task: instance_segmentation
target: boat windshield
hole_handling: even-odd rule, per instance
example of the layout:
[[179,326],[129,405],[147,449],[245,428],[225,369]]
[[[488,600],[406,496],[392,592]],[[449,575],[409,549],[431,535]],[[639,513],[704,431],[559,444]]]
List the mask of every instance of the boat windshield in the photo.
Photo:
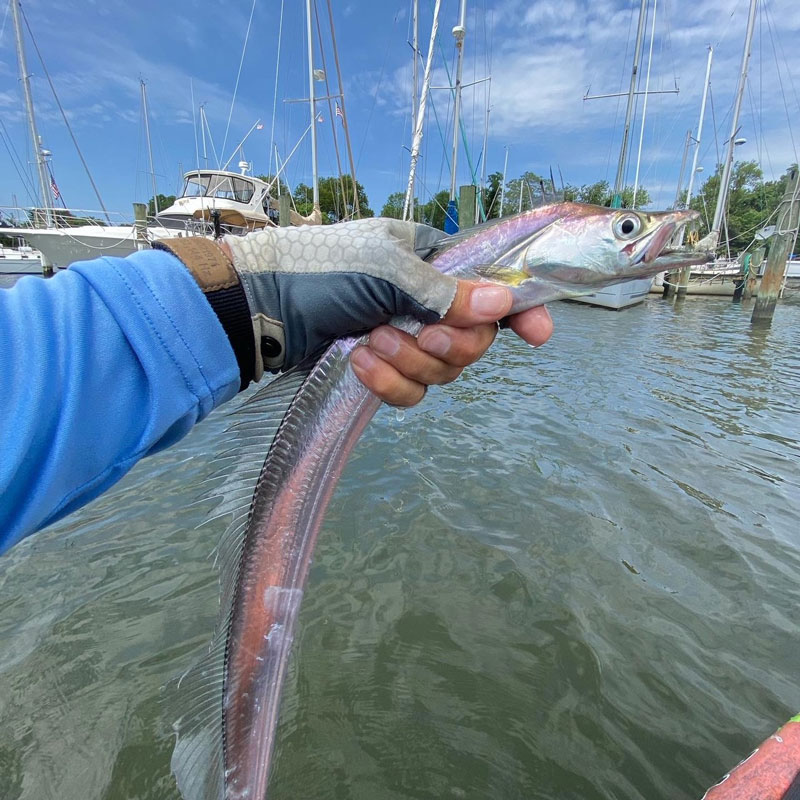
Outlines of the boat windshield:
[[198,173],[187,178],[182,195],[184,197],[200,197],[200,196],[231,200],[242,203],[249,203],[254,193],[254,187],[251,181],[244,178],[215,174],[208,174]]

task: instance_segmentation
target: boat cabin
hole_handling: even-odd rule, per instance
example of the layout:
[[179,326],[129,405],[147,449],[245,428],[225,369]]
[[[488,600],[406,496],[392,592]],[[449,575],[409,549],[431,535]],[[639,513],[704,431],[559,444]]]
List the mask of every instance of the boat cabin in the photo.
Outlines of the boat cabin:
[[185,174],[183,192],[170,207],[160,210],[156,217],[159,222],[169,228],[191,228],[193,223],[198,221],[203,225],[210,223],[214,217],[214,212],[218,213],[221,227],[232,234],[278,224],[277,209],[271,207],[268,183],[249,175],[219,170],[200,169]]

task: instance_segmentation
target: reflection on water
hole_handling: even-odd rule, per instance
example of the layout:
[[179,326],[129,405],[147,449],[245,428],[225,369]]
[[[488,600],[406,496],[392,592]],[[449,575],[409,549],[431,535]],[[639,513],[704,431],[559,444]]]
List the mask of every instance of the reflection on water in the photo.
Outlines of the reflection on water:
[[[536,353],[507,335],[466,378],[402,417],[384,408],[361,441],[341,481],[319,540],[284,698],[272,788],[274,798],[694,798],[800,707],[797,681],[800,544],[798,540],[800,428],[796,407],[800,386],[800,306],[780,305],[771,330],[751,330],[748,307],[692,297],[677,307],[654,300],[619,314],[572,304],[555,305],[556,336]],[[202,653],[214,624],[218,591],[210,556],[222,523],[201,526],[209,504],[194,504],[214,452],[224,450],[225,414],[217,412],[171,451],[143,462],[119,487],[76,515],[21,544],[0,563],[0,798],[177,798],[169,767],[172,721],[163,710],[170,683]]]

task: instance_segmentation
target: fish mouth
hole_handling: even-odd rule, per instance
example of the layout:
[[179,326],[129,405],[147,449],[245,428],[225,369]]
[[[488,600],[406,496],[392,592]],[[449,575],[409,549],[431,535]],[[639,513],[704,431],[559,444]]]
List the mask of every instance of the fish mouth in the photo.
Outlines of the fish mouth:
[[665,212],[660,216],[662,220],[656,229],[636,242],[633,249],[631,265],[639,273],[656,274],[664,270],[704,263],[711,259],[710,254],[693,250],[689,246],[668,248],[668,243],[676,238],[681,230],[689,223],[699,218],[699,213],[692,210]]

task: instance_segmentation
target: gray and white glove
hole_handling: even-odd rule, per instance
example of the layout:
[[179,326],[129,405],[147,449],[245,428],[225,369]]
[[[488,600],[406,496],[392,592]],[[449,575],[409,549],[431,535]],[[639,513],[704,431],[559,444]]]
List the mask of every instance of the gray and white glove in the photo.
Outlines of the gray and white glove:
[[[175,253],[192,271],[227,332],[240,366],[243,388],[252,380],[259,380],[264,371],[287,370],[337,337],[368,331],[399,315],[410,315],[426,323],[438,322],[446,313],[456,293],[457,279],[441,274],[423,260],[445,236],[440,230],[409,222],[382,218],[319,226],[270,228],[241,237],[227,236],[222,240],[233,256],[233,267],[217,263],[223,252],[207,240],[187,238],[161,241],[157,246]],[[251,324],[248,332],[245,315]]]

